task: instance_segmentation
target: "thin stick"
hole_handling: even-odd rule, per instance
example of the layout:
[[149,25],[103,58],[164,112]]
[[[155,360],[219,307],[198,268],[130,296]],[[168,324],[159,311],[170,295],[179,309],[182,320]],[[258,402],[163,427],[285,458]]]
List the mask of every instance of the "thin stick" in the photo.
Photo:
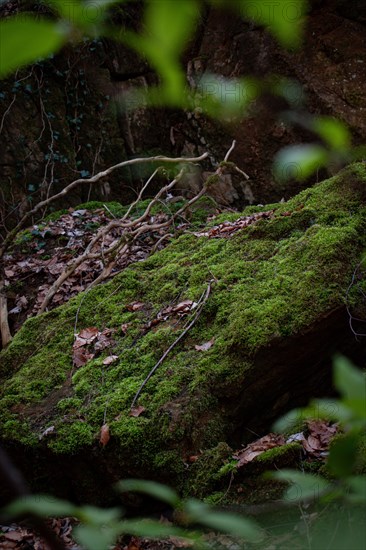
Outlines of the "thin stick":
[[231,153],[234,149],[236,145],[236,140],[233,140],[231,147],[229,149],[226,154],[224,158],[224,162],[228,161],[228,159]]
[[139,397],[143,389],[152,376],[165,359],[170,352],[183,338],[193,326],[202,312],[203,308],[209,297],[213,280],[208,283],[207,288],[202,294],[199,300],[197,310],[193,319],[186,328],[164,353],[158,361],[151,370],[148,375],[142,383],[135,395],[131,404],[131,408],[132,410]]
[[125,221],[128,217],[133,208],[137,205],[140,201],[144,192],[152,180],[161,168],[162,167],[158,167],[153,173],[144,185],[140,191],[137,198],[129,207],[127,211],[122,218],[122,221]]

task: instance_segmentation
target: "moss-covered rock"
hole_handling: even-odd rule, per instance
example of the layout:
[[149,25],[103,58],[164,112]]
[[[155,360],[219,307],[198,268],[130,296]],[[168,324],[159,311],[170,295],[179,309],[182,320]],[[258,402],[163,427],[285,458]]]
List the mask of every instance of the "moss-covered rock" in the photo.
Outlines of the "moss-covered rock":
[[[7,349],[0,354],[0,434],[7,447],[16,452],[32,447],[34,456],[71,457],[81,453],[90,464],[104,466],[109,481],[130,475],[154,477],[182,486],[186,483],[186,457],[225,441],[231,445],[247,441],[255,432],[266,430],[273,419],[287,408],[306,402],[309,396],[327,392],[330,376],[330,357],[335,350],[347,352],[354,344],[344,303],[353,272],[366,248],[366,170],[364,164],[356,164],[332,178],[304,191],[288,202],[274,205],[271,219],[259,221],[225,239],[185,234],[176,239],[162,251],[127,269],[113,280],[73,299],[66,305],[26,322]],[[169,316],[150,328],[149,324],[163,308],[187,299],[197,302],[210,281],[213,289],[196,323],[172,350],[142,390],[138,403],[146,409],[139,417],[129,416],[131,403],[144,380],[161,356],[175,341],[191,317]],[[76,370],[71,363],[75,321],[77,330],[91,326],[116,329],[114,346]],[[103,449],[98,442],[100,428],[105,421],[109,424],[111,439]],[[116,363],[104,365],[103,360],[110,352],[119,357]],[[212,339],[213,345],[204,352],[194,347]],[[143,307],[135,311],[125,306],[135,301],[143,302]],[[239,217],[231,213],[211,223]]]

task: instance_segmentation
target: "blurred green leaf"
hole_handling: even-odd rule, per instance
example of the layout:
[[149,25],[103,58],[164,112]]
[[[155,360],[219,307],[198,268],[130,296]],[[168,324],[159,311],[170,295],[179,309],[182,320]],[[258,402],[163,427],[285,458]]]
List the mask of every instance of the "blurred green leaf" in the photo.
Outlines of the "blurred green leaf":
[[338,400],[325,399],[313,400],[307,407],[290,411],[276,421],[273,427],[274,431],[282,433],[286,432],[287,433],[294,427],[298,428],[299,424],[307,419],[322,419],[346,422],[350,419],[352,415],[351,411]]
[[245,539],[252,542],[258,542],[263,538],[263,534],[259,526],[253,521],[242,516],[223,512],[217,512],[199,501],[192,499],[185,502],[184,509],[191,521],[201,524],[215,530]]
[[120,518],[121,514],[121,509],[117,508],[102,508],[86,505],[79,507],[76,511],[76,517],[81,521],[92,525],[99,526],[103,524],[107,524],[115,521]]
[[146,519],[131,519],[119,523],[118,528],[120,533],[130,534],[135,536],[139,536],[155,538],[163,538],[171,536],[180,537],[186,539],[194,539],[199,537],[178,527],[171,525],[165,525],[157,521]]
[[280,181],[285,181],[293,178],[300,181],[307,179],[311,175],[319,168],[325,166],[329,158],[328,154],[324,147],[316,144],[306,144],[304,145],[295,145],[286,147],[279,151],[275,157],[273,171],[276,179]]
[[195,0],[157,1],[150,0],[147,4],[145,11],[144,26],[144,33],[140,35],[127,31],[120,35],[120,39],[147,59],[162,79],[162,85],[160,89],[162,96],[162,101],[167,106],[178,106],[182,104],[186,80],[186,75],[181,66],[180,57],[190,37],[195,29],[195,25],[200,13],[199,3]]
[[[237,9],[239,9],[242,16],[261,25],[265,25],[283,47],[298,47],[301,43],[303,35],[304,19],[308,3],[304,0],[298,0],[295,2],[288,2],[288,0],[277,0],[274,2],[259,0],[237,0],[230,4]],[[227,2],[223,1],[222,4],[226,6]]]
[[343,153],[347,152],[351,145],[351,138],[350,133],[346,125],[342,122],[333,118],[321,116],[323,117],[315,117],[313,124],[313,128],[316,133],[328,144],[331,149],[339,151]]
[[352,476],[347,478],[346,483],[349,488],[350,488],[351,492],[346,495],[348,500],[355,504],[361,503],[366,503],[366,476],[359,475],[357,476]]
[[339,356],[335,358],[334,365],[334,383],[336,388],[343,396],[342,402],[352,410],[355,415],[362,419],[366,419],[366,374],[354,367],[350,361],[344,357]]
[[250,78],[242,79],[227,79],[223,77],[212,74],[205,74],[200,80],[197,85],[193,108],[198,108],[211,116],[221,119],[226,119],[239,116],[244,116],[249,105],[258,95],[260,91],[259,84],[256,80]]
[[158,49],[167,56],[177,59],[180,54],[186,46],[187,41],[193,32],[195,24],[200,12],[199,3],[195,0],[176,0],[172,1],[150,0],[147,3],[145,15],[146,35],[152,43],[156,44]]
[[32,514],[42,517],[59,516],[76,516],[78,508],[69,502],[58,499],[50,495],[28,495],[18,499],[5,508],[6,513],[13,517],[21,515]]
[[121,3],[125,0],[88,0],[84,2],[79,0],[46,0],[48,4],[56,8],[60,15],[65,19],[69,21],[74,25],[80,26],[84,28],[93,25],[98,25],[104,21],[107,8],[112,4]]
[[172,489],[166,486],[156,482],[136,479],[129,479],[118,482],[116,486],[118,490],[123,492],[127,492],[131,491],[144,493],[155,498],[163,501],[169,504],[174,507],[180,504],[180,500],[176,492]]
[[29,63],[35,62],[44,57],[59,50],[68,35],[68,28],[59,23],[54,23],[44,19],[35,19],[30,16],[23,14],[0,21],[0,78],[4,77],[13,71]]
[[79,525],[73,528],[73,536],[78,543],[82,545],[83,548],[90,550],[107,550],[113,544],[117,537],[121,534],[119,529],[113,528],[109,526],[106,528],[99,526]]
[[330,452],[327,463],[329,469],[331,474],[339,478],[344,478],[352,474],[356,462],[359,439],[359,435],[356,433],[350,433],[340,436],[331,443]]
[[271,472],[266,476],[280,481],[286,481],[292,485],[287,490],[285,494],[285,500],[293,502],[299,502],[305,500],[317,500],[327,489],[331,487],[329,483],[324,479],[318,476],[293,470],[284,469],[276,472]]

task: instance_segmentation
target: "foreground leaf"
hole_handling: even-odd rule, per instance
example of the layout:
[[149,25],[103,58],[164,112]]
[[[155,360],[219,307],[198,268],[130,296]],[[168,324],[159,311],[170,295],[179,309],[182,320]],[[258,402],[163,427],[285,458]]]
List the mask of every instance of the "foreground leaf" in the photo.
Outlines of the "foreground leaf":
[[156,482],[143,480],[133,479],[129,479],[127,480],[123,480],[117,483],[117,489],[123,492],[127,492],[131,491],[144,493],[155,498],[163,501],[169,504],[174,507],[180,503],[180,500],[176,492],[172,489],[164,485],[160,484]]
[[303,145],[295,145],[286,147],[279,151],[275,158],[273,171],[277,180],[281,181],[285,181],[292,178],[301,181],[305,180],[319,168],[326,165],[329,159],[327,151],[321,145],[313,144],[307,144]]
[[48,21],[44,19],[33,19],[32,17],[23,15],[13,17],[0,21],[0,77],[3,78],[13,71],[29,63],[35,62],[41,58],[45,57],[52,53],[57,52],[64,42],[67,35],[67,29],[59,24]]
[[5,510],[8,515],[13,517],[30,514],[37,515],[41,517],[60,516],[77,516],[77,507],[66,501],[60,500],[50,495],[30,495],[28,496],[24,496],[7,506]]
[[253,521],[242,516],[223,512],[216,512],[206,505],[196,500],[190,499],[185,504],[185,511],[190,519],[195,522],[221,532],[226,533],[232,536],[236,536],[252,542],[259,542],[262,538],[262,532],[258,525]]
[[304,500],[317,500],[330,486],[326,480],[318,476],[306,473],[303,473],[293,470],[284,469],[284,470],[279,471],[268,474],[268,477],[281,481],[285,481],[291,484],[291,485],[285,494],[285,500],[290,501],[294,503],[303,501]]
[[366,375],[352,365],[353,364],[344,357],[339,356],[335,359],[334,366],[334,383],[336,388],[344,397],[343,401],[345,405],[349,407],[357,417],[366,419]]

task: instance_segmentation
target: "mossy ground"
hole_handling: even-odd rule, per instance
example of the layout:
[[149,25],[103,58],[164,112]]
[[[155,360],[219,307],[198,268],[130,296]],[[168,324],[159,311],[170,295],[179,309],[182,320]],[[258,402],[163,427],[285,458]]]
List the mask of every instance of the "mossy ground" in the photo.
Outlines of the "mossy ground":
[[[209,448],[226,439],[235,419],[228,419],[222,412],[221,402],[231,396],[234,387],[238,394],[253,366],[253,358],[257,351],[277,339],[299,334],[320,317],[342,306],[351,275],[366,246],[366,171],[363,164],[356,164],[335,177],[304,191],[287,203],[268,206],[262,210],[275,209],[274,219],[260,221],[228,238],[209,239],[188,233],[178,237],[164,250],[127,269],[111,282],[80,295],[62,307],[27,321],[8,348],[0,354],[0,375],[2,382],[0,392],[1,438],[48,448],[54,452],[72,454],[89,447],[101,453],[111,449],[128,471],[148,470],[185,478],[184,458],[191,450]],[[200,317],[185,339],[174,348],[142,391],[139,402],[147,410],[137,418],[129,416],[131,402],[142,382],[164,352],[177,338],[188,319],[170,318],[149,331],[144,327],[162,308],[185,299],[197,300],[213,279],[212,292]],[[72,367],[72,345],[76,317],[78,330],[91,326],[116,329],[115,346],[78,369]],[[110,424],[111,440],[107,447],[98,451],[98,433],[103,422]],[[194,346],[214,338],[214,344],[207,352],[197,351]],[[102,360],[109,352],[119,356],[118,362],[106,367]],[[125,307],[136,299],[144,303],[142,310],[131,312]],[[212,224],[238,217],[235,213],[223,215]],[[52,433],[38,440],[49,426],[54,426]],[[261,209],[253,206],[245,214]],[[126,334],[120,327],[126,323],[128,327]]]

